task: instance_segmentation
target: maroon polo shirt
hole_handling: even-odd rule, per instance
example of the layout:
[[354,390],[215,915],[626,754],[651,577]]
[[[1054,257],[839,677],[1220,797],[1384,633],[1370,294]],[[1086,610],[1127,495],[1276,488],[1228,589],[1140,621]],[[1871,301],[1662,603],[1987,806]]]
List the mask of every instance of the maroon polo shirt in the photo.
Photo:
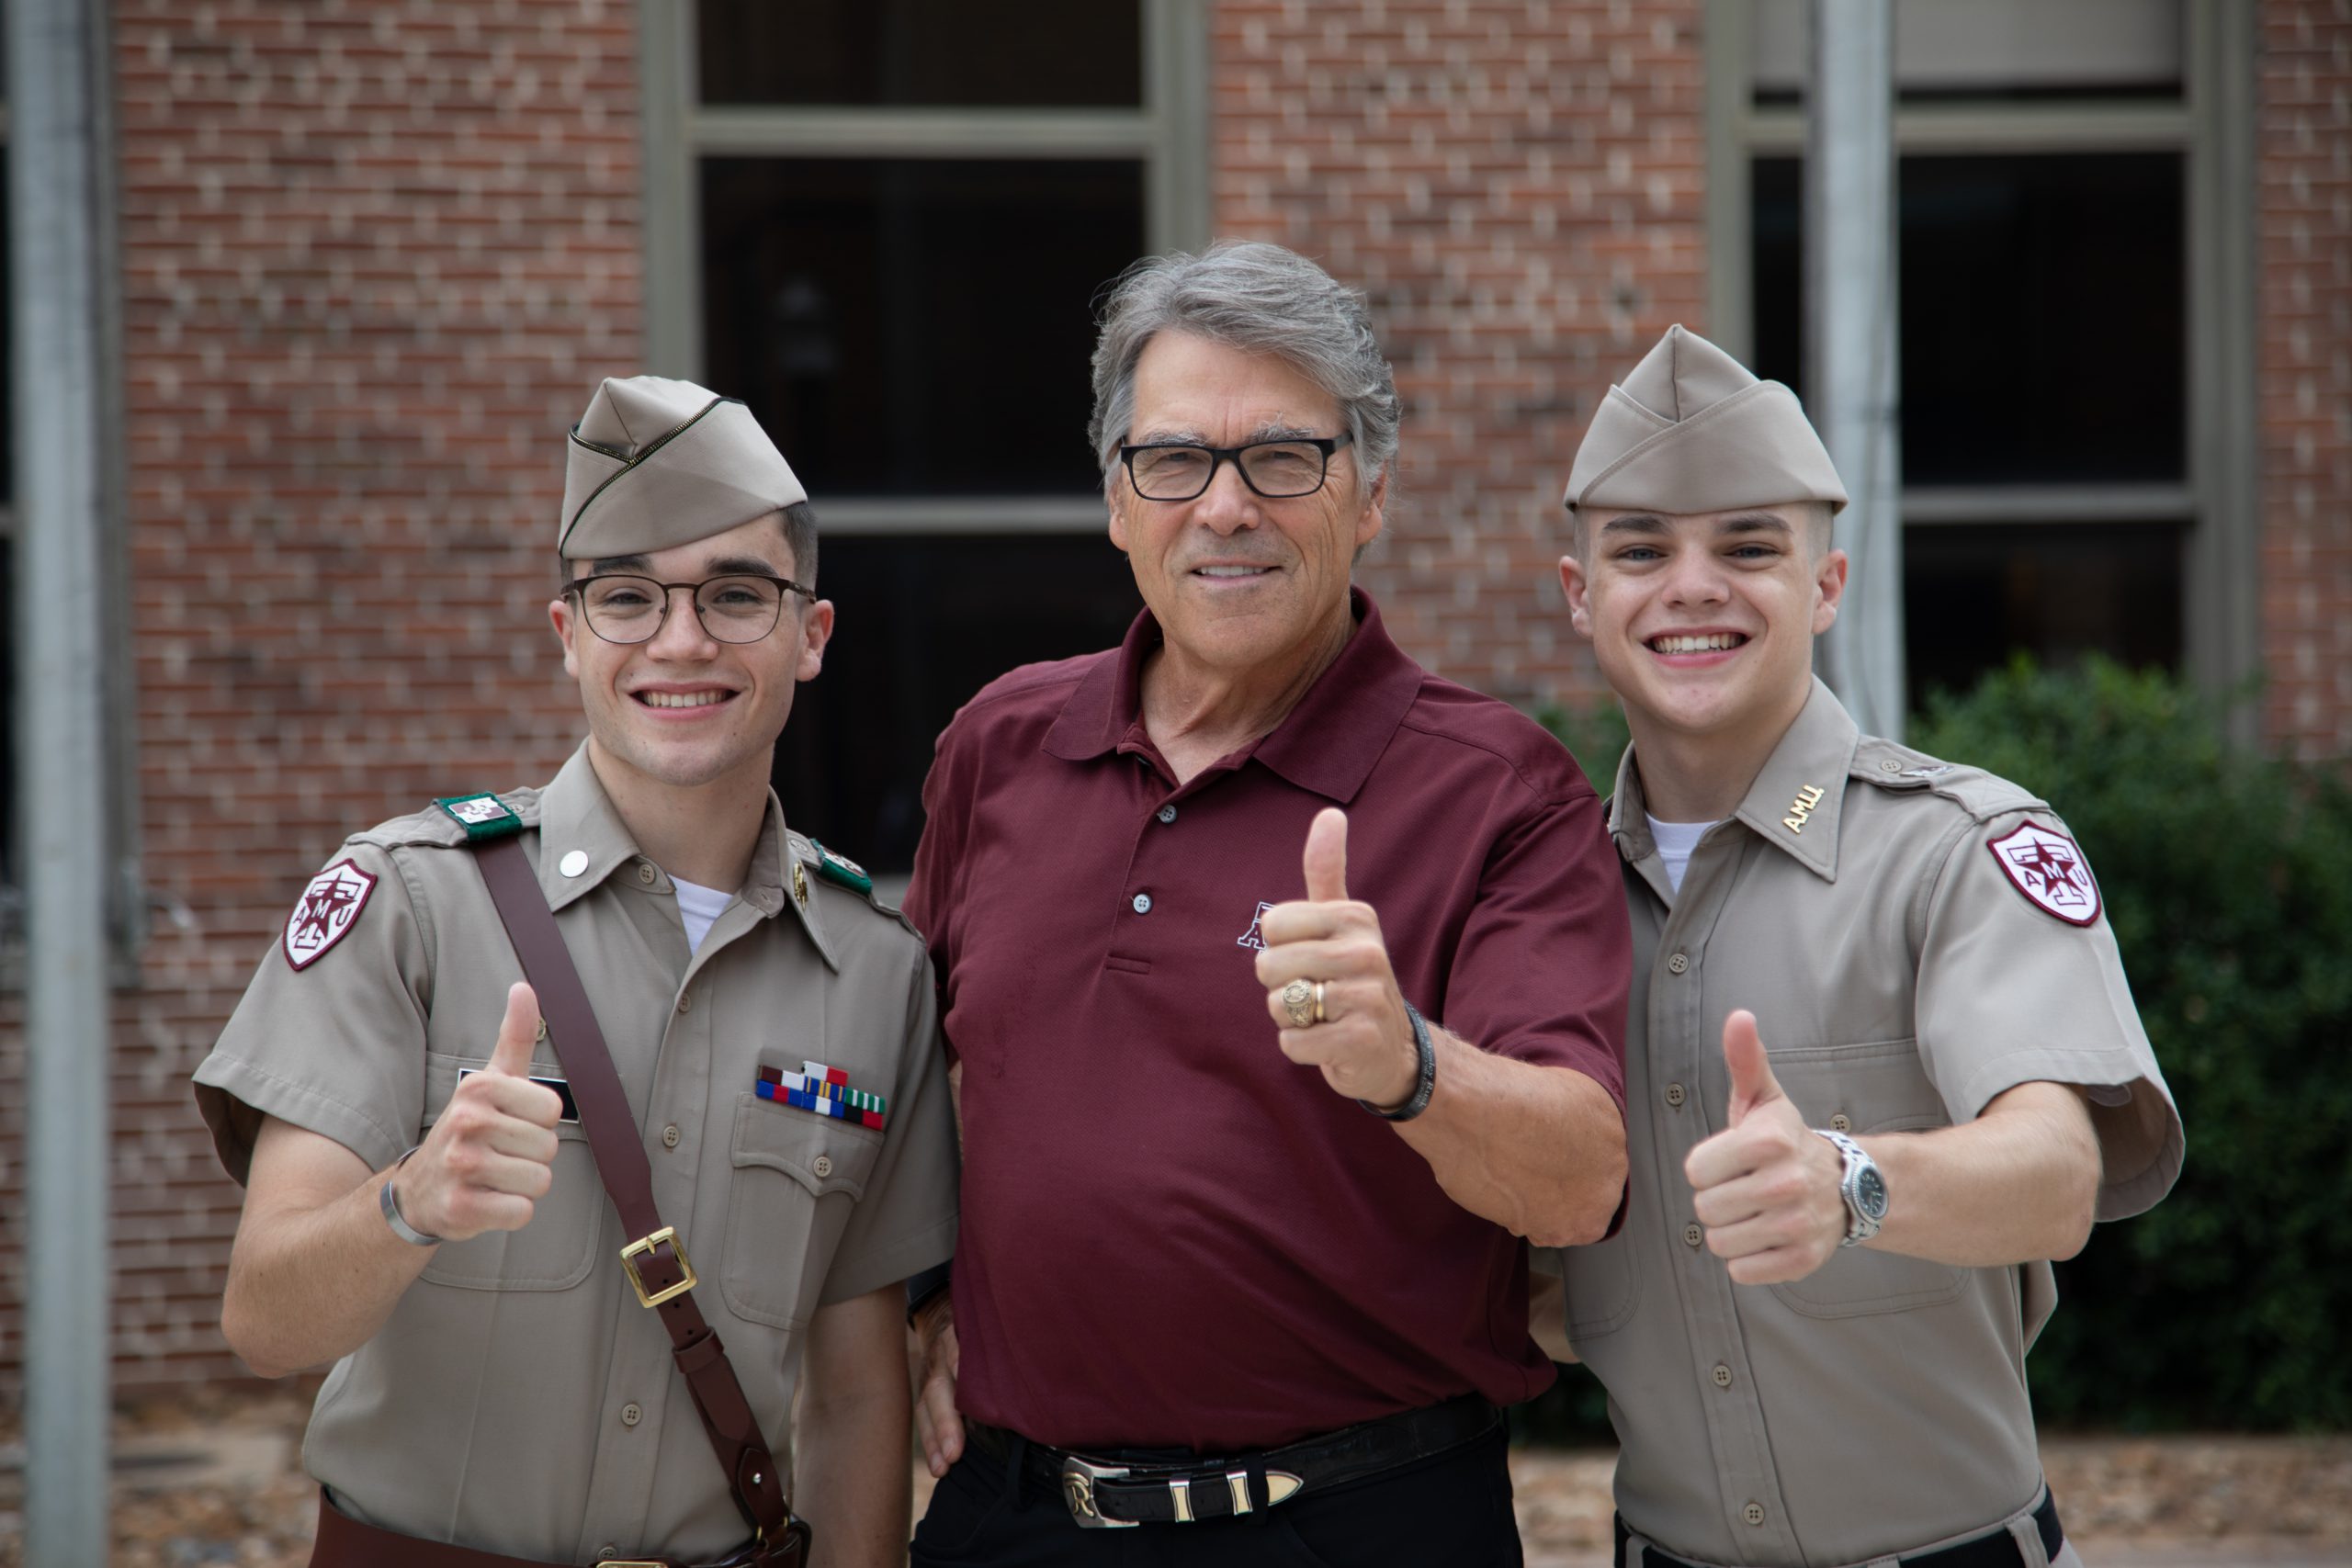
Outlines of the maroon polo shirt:
[[962,1065],[963,1224],[953,1279],[963,1410],[1056,1447],[1260,1448],[1477,1391],[1506,1404],[1540,1392],[1554,1371],[1528,1335],[1521,1240],[1454,1203],[1396,1132],[1283,1055],[1253,965],[1260,910],[1305,895],[1301,854],[1312,816],[1333,803],[1349,810],[1348,890],[1377,909],[1401,990],[1432,1022],[1502,1056],[1586,1073],[1623,1104],[1623,1036],[1631,948],[1620,874],[1597,796],[1562,746],[1510,705],[1430,675],[1401,653],[1360,591],[1353,637],[1277,729],[1179,785],[1142,725],[1137,678],[1160,633],[1147,611],[1117,650],[1013,671],[978,693],[944,732],[923,795],[929,817],[907,906],[934,955],[945,1032]]

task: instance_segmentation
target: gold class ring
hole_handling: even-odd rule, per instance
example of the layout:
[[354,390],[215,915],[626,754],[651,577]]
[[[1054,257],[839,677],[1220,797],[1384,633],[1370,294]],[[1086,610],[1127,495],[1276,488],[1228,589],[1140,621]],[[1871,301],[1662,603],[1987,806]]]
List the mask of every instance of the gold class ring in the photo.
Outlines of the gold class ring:
[[1280,993],[1280,998],[1294,1028],[1304,1029],[1320,1021],[1320,982],[1312,984],[1301,977],[1288,983]]

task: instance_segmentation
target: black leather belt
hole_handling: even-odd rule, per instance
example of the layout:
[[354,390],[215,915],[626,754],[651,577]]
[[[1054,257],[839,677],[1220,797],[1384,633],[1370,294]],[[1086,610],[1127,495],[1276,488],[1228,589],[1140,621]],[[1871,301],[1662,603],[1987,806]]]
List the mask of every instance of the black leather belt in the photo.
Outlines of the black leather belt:
[[[1021,1459],[1023,1476],[1061,1495],[1078,1526],[1090,1529],[1127,1528],[1147,1523],[1180,1523],[1246,1514],[1276,1505],[1307,1488],[1331,1489],[1372,1478],[1475,1440],[1497,1429],[1503,1418],[1499,1408],[1476,1393],[1276,1448],[1216,1459],[1114,1450],[1108,1455],[1077,1454],[1029,1441]],[[978,1451],[1002,1461],[1018,1438],[1003,1429],[967,1420],[969,1441]]]
[[[2021,1568],[2023,1559],[2014,1540],[2005,1528],[1991,1533],[1947,1547],[1901,1556],[1896,1560],[1903,1568]],[[2043,1546],[2045,1561],[2056,1559],[2064,1540],[2053,1497],[2046,1489],[2031,1515]],[[1653,1547],[1645,1550],[1642,1568],[1701,1568]],[[1621,1515],[1615,1521],[1615,1568],[1625,1568],[1630,1531]]]

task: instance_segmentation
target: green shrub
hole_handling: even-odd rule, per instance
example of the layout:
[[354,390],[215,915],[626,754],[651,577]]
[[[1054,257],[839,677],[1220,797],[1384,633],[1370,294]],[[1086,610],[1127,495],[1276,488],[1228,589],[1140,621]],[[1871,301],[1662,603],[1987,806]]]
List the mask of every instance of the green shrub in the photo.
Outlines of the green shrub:
[[2100,886],[2144,1024],[2183,1114],[2188,1156],[2177,1188],[2149,1214],[2098,1230],[2083,1254],[2059,1269],[2063,1303],[2030,1359],[2036,1405],[2052,1422],[2099,1426],[2340,1428],[2352,1425],[2352,1367],[2339,1343],[2352,1318],[2352,798],[2337,777],[2227,749],[2217,709],[2175,681],[2095,660],[2064,674],[2018,662],[1962,696],[1937,696],[1908,739],[1923,750],[2007,775],[2052,803],[2083,846]]
[[[2097,876],[2144,1024],[2184,1116],[2188,1155],[2176,1190],[2146,1215],[2098,1228],[2079,1258],[2058,1267],[2062,1303],[2029,1359],[2035,1404],[2050,1425],[2127,1428],[2352,1428],[2352,1360],[2340,1347],[2352,1320],[2352,795],[2336,775],[2228,749],[2219,709],[2175,680],[2096,660],[2062,673],[2018,661],[1966,694],[1934,696],[1906,739],[1923,750],[2006,775],[2050,801],[2083,846]],[[1606,1440],[1591,1377],[1572,1368],[1558,1388],[1518,1413],[1523,1434],[1554,1440]],[[1614,756],[1588,749],[1606,736],[1611,713],[1546,718],[1607,790]]]

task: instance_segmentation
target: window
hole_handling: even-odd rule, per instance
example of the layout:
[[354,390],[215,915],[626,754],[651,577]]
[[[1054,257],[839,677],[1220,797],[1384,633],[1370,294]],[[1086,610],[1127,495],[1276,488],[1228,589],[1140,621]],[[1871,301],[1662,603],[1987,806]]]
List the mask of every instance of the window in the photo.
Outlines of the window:
[[751,404],[808,488],[820,525],[820,589],[840,613],[825,675],[800,694],[775,774],[792,820],[886,875],[908,870],[921,826],[919,790],[936,734],[982,682],[1014,665],[1115,643],[1139,605],[1125,560],[1105,539],[1100,476],[1085,444],[1095,297],[1139,254],[1206,243],[1205,12],[1198,0],[1047,0],[1020,7],[977,7],[952,0],[826,0],[783,8],[759,0],[653,0],[646,17],[651,369],[693,378]]
[[[2252,666],[2257,560],[2241,543],[2252,526],[2250,416],[2233,412],[2228,367],[2251,344],[2250,283],[2231,278],[2231,223],[2251,231],[2250,196],[2221,175],[2251,136],[2251,110],[2225,107],[2232,72],[2249,69],[2250,35],[2220,0],[2089,0],[2057,7],[2024,0],[1897,0],[1895,75],[1905,648],[1913,704],[1930,687],[1964,685],[2018,649],[2058,662],[2095,649],[2132,663],[2194,668],[2222,684]],[[1803,0],[1710,7],[1715,117],[1717,312],[1726,343],[1764,374],[1804,391],[1801,229],[1804,75],[1808,51]]]

